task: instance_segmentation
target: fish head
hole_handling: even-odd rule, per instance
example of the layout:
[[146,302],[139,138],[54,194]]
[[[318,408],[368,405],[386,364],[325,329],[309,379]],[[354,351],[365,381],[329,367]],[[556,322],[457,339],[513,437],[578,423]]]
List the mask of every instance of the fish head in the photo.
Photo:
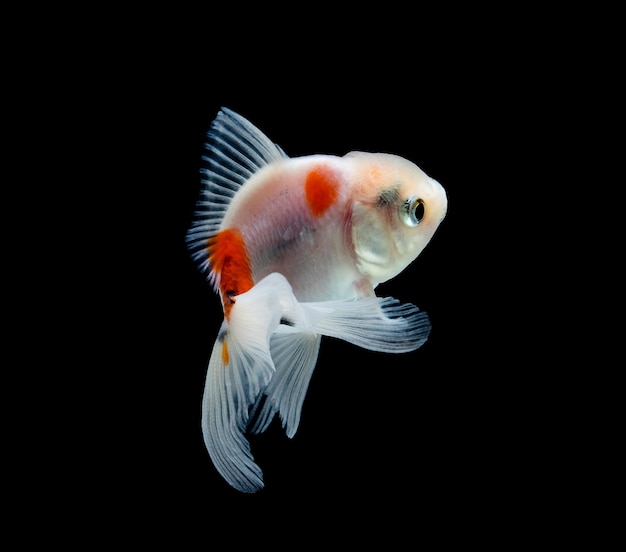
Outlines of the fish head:
[[442,185],[428,175],[412,162],[400,156],[382,153],[350,152],[345,157],[352,165],[354,185],[351,219],[351,237],[358,270],[372,283],[373,287],[394,277],[407,267],[424,250],[447,213],[447,195]]

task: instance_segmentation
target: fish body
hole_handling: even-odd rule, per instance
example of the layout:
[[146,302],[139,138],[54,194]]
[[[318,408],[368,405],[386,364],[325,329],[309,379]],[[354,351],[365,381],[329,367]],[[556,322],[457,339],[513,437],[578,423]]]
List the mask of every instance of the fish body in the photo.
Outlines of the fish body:
[[242,492],[256,492],[263,487],[262,472],[255,462],[245,435],[263,432],[278,412],[288,436],[293,437],[299,423],[301,408],[317,358],[322,335],[332,336],[375,351],[406,352],[419,348],[426,340],[431,327],[427,314],[411,304],[400,304],[396,299],[376,297],[375,288],[404,270],[423,250],[446,215],[447,197],[444,188],[409,160],[392,154],[355,152],[340,156],[318,154],[291,158],[250,122],[229,109],[222,108],[208,131],[201,192],[194,220],[186,236],[192,256],[221,298],[224,320],[211,353],[203,398],[202,427],[205,444],[216,468],[228,483]]

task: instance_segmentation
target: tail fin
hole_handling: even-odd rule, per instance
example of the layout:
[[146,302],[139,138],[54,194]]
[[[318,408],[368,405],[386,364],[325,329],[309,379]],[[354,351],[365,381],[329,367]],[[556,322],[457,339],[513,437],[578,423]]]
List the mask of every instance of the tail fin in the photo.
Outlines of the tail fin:
[[250,415],[251,424],[247,430],[254,434],[264,432],[271,422],[275,413],[279,412],[282,423],[288,437],[292,438],[295,434],[299,424],[302,406],[317,359],[322,336],[311,332],[289,333],[277,333],[272,336],[270,350],[277,371],[264,391],[259,397]]
[[292,437],[297,430],[303,402],[316,363],[322,335],[335,337],[371,350],[395,353],[406,352],[419,348],[426,340],[431,326],[426,314],[413,305],[400,303],[394,298],[367,297],[353,301],[339,301],[312,303],[298,303],[287,280],[276,272],[263,279],[247,292],[235,297],[228,322],[224,321],[212,352],[208,368],[202,407],[202,428],[206,447],[218,471],[231,486],[245,493],[254,493],[264,487],[261,469],[254,461],[245,433],[260,433],[267,429],[275,414],[279,414],[288,436]]
[[[202,428],[205,445],[217,470],[230,485],[242,492],[251,493],[263,487],[261,468],[256,465],[250,450],[250,446],[243,433],[246,423],[247,405],[250,386],[244,381],[247,370],[240,370],[246,367],[246,357],[228,336],[228,325],[224,322],[220,333],[223,337],[217,339],[213,349],[208,367],[202,405]],[[272,371],[265,361],[264,372]],[[227,363],[224,356],[228,357]]]
[[[289,432],[292,436],[298,423],[301,406],[309,379],[317,358],[319,336],[305,333],[309,326],[287,280],[280,274],[270,274],[248,291],[235,297],[228,322],[224,321],[214,345],[208,367],[202,407],[202,428],[205,444],[213,462],[219,472],[230,485],[243,492],[252,493],[263,488],[262,472],[252,456],[245,432],[259,433],[265,429],[278,409],[283,416]],[[264,393],[277,396],[275,409],[271,401],[266,403],[267,407],[250,428],[250,409],[256,405],[255,412]],[[273,353],[279,369],[277,376]],[[272,345],[270,355],[270,340],[273,336]],[[290,340],[296,334],[295,342]]]
[[263,487],[262,473],[252,456],[249,443],[244,435],[248,424],[249,410],[270,381],[275,370],[269,347],[270,337],[280,323],[281,314],[275,291],[271,286],[259,285],[236,297],[230,313],[230,322],[224,321],[214,345],[208,367],[202,406],[202,429],[206,447],[216,468],[228,483],[242,492],[254,493]]

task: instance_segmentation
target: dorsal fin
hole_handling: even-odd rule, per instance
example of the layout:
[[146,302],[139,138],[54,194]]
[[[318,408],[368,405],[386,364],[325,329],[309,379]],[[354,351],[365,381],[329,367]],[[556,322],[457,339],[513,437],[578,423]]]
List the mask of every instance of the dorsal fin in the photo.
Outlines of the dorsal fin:
[[193,259],[203,272],[209,273],[211,269],[208,254],[208,240],[218,232],[221,222],[232,199],[241,186],[256,172],[269,163],[287,157],[283,150],[246,119],[228,108],[222,107],[209,129],[205,145],[206,153],[202,158],[203,163],[200,196],[196,205],[195,217],[185,239]]

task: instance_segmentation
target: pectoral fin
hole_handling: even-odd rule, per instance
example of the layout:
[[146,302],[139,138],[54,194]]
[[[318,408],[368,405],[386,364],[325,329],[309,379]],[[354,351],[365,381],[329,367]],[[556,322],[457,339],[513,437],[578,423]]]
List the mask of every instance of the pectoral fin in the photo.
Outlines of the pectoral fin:
[[427,313],[408,303],[402,304],[395,298],[370,296],[351,301],[341,301],[317,303],[302,303],[305,311],[312,309],[322,314],[315,324],[315,331],[321,334],[344,340],[369,350],[392,353],[410,352],[422,346],[429,336],[431,325]]

